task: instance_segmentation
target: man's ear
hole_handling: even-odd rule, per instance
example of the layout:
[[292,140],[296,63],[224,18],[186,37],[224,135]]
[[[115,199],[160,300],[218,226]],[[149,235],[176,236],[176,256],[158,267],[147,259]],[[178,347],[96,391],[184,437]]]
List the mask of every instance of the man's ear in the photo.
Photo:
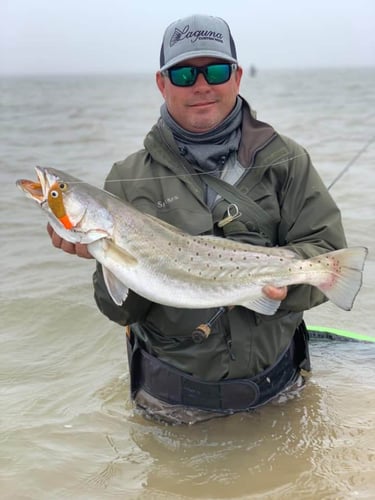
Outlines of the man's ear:
[[236,79],[237,85],[240,86],[241,79],[243,74],[243,68],[240,66],[238,66],[236,72],[236,77],[235,75]]
[[159,70],[156,74],[156,83],[161,94],[165,97],[165,78]]

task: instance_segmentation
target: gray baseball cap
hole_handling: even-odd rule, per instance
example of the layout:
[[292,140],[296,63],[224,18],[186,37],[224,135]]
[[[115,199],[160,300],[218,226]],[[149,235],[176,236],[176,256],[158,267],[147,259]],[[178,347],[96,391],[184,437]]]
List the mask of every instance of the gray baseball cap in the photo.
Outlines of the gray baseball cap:
[[237,63],[237,57],[235,45],[228,25],[223,19],[216,17],[204,15],[193,15],[174,22],[168,26],[164,34],[163,40],[160,53],[160,70],[163,71],[189,58],[206,56],[219,58],[233,63]]

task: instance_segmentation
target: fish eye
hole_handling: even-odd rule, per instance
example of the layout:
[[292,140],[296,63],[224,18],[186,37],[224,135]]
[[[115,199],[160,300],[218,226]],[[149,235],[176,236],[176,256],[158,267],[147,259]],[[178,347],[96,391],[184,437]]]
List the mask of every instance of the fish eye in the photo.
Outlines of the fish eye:
[[61,182],[60,184],[59,182],[59,187],[61,191],[66,191],[68,187],[67,183],[63,182]]
[[53,198],[58,198],[59,196],[59,192],[57,190],[54,190],[50,191],[50,196]]

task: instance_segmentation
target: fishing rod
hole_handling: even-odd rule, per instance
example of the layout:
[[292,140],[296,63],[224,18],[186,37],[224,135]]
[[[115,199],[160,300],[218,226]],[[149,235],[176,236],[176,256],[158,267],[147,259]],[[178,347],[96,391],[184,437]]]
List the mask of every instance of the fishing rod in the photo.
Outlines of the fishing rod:
[[349,341],[371,343],[375,343],[375,337],[370,336],[349,331],[340,329],[318,326],[306,326],[311,339],[321,339],[332,340]]
[[349,169],[358,159],[367,149],[375,140],[375,136],[374,136],[366,143],[364,145],[353,157],[342,170],[330,184],[327,189],[330,190],[337,182]]
[[[375,343],[375,338],[342,330],[314,326],[316,327],[309,327],[308,330],[313,338],[325,338],[366,342],[371,342]],[[233,308],[233,306],[229,308],[220,307],[216,313],[204,324],[199,325],[192,333],[192,338],[195,343],[201,343],[208,338],[212,331],[212,327],[224,313]],[[331,189],[337,182],[359,158],[375,140],[375,136],[366,142],[363,146],[345,166],[342,170],[330,184],[327,189]]]
[[[221,307],[209,318],[207,322],[199,325],[192,331],[192,338],[195,343],[203,343],[211,334],[213,325],[227,312],[231,310],[233,306],[229,307]],[[343,334],[341,330],[339,332],[332,329],[328,330],[327,328],[319,327],[313,327],[311,333],[316,339],[318,335],[317,331],[324,332],[323,338],[329,338],[329,335],[335,335],[335,338],[349,338],[353,340],[369,342],[375,342],[375,339],[368,337],[364,338],[358,334],[347,332]],[[375,136],[366,142],[363,146],[353,157],[330,184],[327,189],[331,189],[338,181],[360,157],[375,140]],[[111,179],[106,182],[121,182],[155,180],[154,176],[137,179]],[[201,173],[189,173],[180,175],[179,177],[201,175]],[[157,179],[166,179],[173,176],[161,176]],[[291,158],[287,158],[283,161],[290,161]],[[291,159],[293,159],[302,155],[297,155]],[[233,217],[228,211],[228,216]],[[78,183],[83,181],[77,181]]]
[[223,314],[233,308],[233,306],[226,307],[222,306],[213,314],[207,322],[199,325],[192,333],[192,338],[195,343],[201,343],[205,341],[211,333],[212,327]]
[[[345,330],[334,328],[318,326],[307,326],[310,339],[317,339],[345,341],[352,342],[375,343],[375,337]],[[212,327],[224,313],[230,311],[235,306],[223,307],[225,306],[219,308],[215,314],[205,323],[198,326],[192,333],[192,338],[195,343],[202,343],[208,338],[212,331]]]

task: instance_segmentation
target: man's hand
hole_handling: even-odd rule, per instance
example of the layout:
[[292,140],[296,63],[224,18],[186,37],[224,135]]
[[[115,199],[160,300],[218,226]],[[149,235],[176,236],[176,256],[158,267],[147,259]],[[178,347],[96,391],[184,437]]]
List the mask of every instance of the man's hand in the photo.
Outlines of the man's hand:
[[78,243],[76,244],[67,241],[63,239],[53,230],[52,226],[48,222],[47,227],[47,231],[51,239],[53,246],[59,248],[65,252],[70,254],[74,254],[80,257],[88,259],[93,259],[92,255],[88,251],[87,245]]
[[265,285],[262,290],[265,295],[269,298],[275,300],[279,300],[281,301],[285,299],[287,295],[287,291],[288,291],[287,287],[280,287],[280,288],[269,285]]

